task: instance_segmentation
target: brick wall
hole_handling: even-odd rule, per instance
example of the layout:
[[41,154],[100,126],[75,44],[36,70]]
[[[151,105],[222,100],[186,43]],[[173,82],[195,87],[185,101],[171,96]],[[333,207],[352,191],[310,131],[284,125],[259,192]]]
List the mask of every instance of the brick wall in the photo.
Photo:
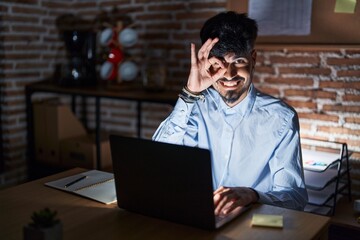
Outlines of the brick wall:
[[[0,186],[12,185],[26,180],[26,121],[24,87],[28,84],[52,76],[56,64],[63,62],[65,58],[64,48],[56,28],[56,18],[66,13],[72,13],[90,21],[103,12],[112,12],[114,5],[120,13],[128,15],[136,23],[135,27],[139,34],[139,43],[127,51],[140,66],[144,49],[149,48],[160,48],[167,51],[168,57],[166,61],[168,72],[166,83],[168,88],[178,88],[186,81],[189,67],[190,41],[199,45],[199,30],[206,18],[226,9],[226,0],[153,1],[137,0],[104,1],[96,0],[83,1],[79,0],[65,1],[21,0],[17,1],[3,0],[0,4],[0,37],[1,41],[0,50],[1,61],[0,62],[2,120],[5,170],[0,176]],[[353,192],[360,195],[360,54],[360,46],[283,46],[259,45],[256,73],[254,82],[258,88],[265,92],[285,100],[298,111],[301,125],[301,136],[315,140],[309,143],[304,140],[304,147],[314,145],[321,149],[333,148],[332,144],[322,142],[318,140],[347,142],[350,150],[354,152],[352,156],[352,166]],[[103,128],[108,131],[119,132],[128,135],[135,135],[136,124],[134,120],[136,107],[133,102],[105,100],[102,103],[102,114]],[[149,103],[143,105],[143,138],[150,138],[158,125],[171,110],[170,106]],[[94,128],[94,101],[90,98],[88,112],[88,127]],[[140,76],[136,81],[142,81]],[[70,102],[65,97],[64,102]]]

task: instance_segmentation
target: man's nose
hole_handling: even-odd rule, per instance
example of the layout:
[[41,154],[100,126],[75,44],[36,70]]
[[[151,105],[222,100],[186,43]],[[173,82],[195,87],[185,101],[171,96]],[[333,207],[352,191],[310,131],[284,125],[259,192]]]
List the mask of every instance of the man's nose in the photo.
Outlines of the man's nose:
[[235,75],[236,77],[237,72],[236,69],[233,64],[227,64],[225,65],[226,71],[224,74],[224,77],[229,80],[231,80]]

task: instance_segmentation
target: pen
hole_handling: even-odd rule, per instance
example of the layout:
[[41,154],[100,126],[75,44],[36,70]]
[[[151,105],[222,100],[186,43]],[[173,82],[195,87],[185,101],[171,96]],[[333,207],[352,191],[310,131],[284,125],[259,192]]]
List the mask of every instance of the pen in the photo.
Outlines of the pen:
[[81,176],[80,178],[74,180],[74,181],[67,183],[64,187],[66,188],[86,178],[87,178],[86,174],[85,176]]

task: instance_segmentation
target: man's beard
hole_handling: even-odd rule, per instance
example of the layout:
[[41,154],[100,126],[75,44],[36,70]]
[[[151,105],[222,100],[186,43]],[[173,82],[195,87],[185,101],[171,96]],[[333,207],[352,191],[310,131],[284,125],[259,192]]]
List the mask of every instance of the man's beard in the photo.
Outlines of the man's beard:
[[231,104],[237,101],[247,90],[246,88],[242,88],[240,91],[232,90],[226,92],[224,96],[222,94],[221,96],[224,102],[229,103],[227,104]]

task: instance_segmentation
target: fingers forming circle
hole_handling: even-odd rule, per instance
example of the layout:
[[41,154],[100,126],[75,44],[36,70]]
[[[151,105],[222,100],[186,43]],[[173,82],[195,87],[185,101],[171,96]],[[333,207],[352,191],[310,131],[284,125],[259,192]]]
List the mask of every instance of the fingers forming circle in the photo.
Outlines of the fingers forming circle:
[[209,38],[202,46],[200,49],[198,53],[198,59],[207,59],[211,50],[213,47],[219,40],[218,38],[214,38],[214,39]]

